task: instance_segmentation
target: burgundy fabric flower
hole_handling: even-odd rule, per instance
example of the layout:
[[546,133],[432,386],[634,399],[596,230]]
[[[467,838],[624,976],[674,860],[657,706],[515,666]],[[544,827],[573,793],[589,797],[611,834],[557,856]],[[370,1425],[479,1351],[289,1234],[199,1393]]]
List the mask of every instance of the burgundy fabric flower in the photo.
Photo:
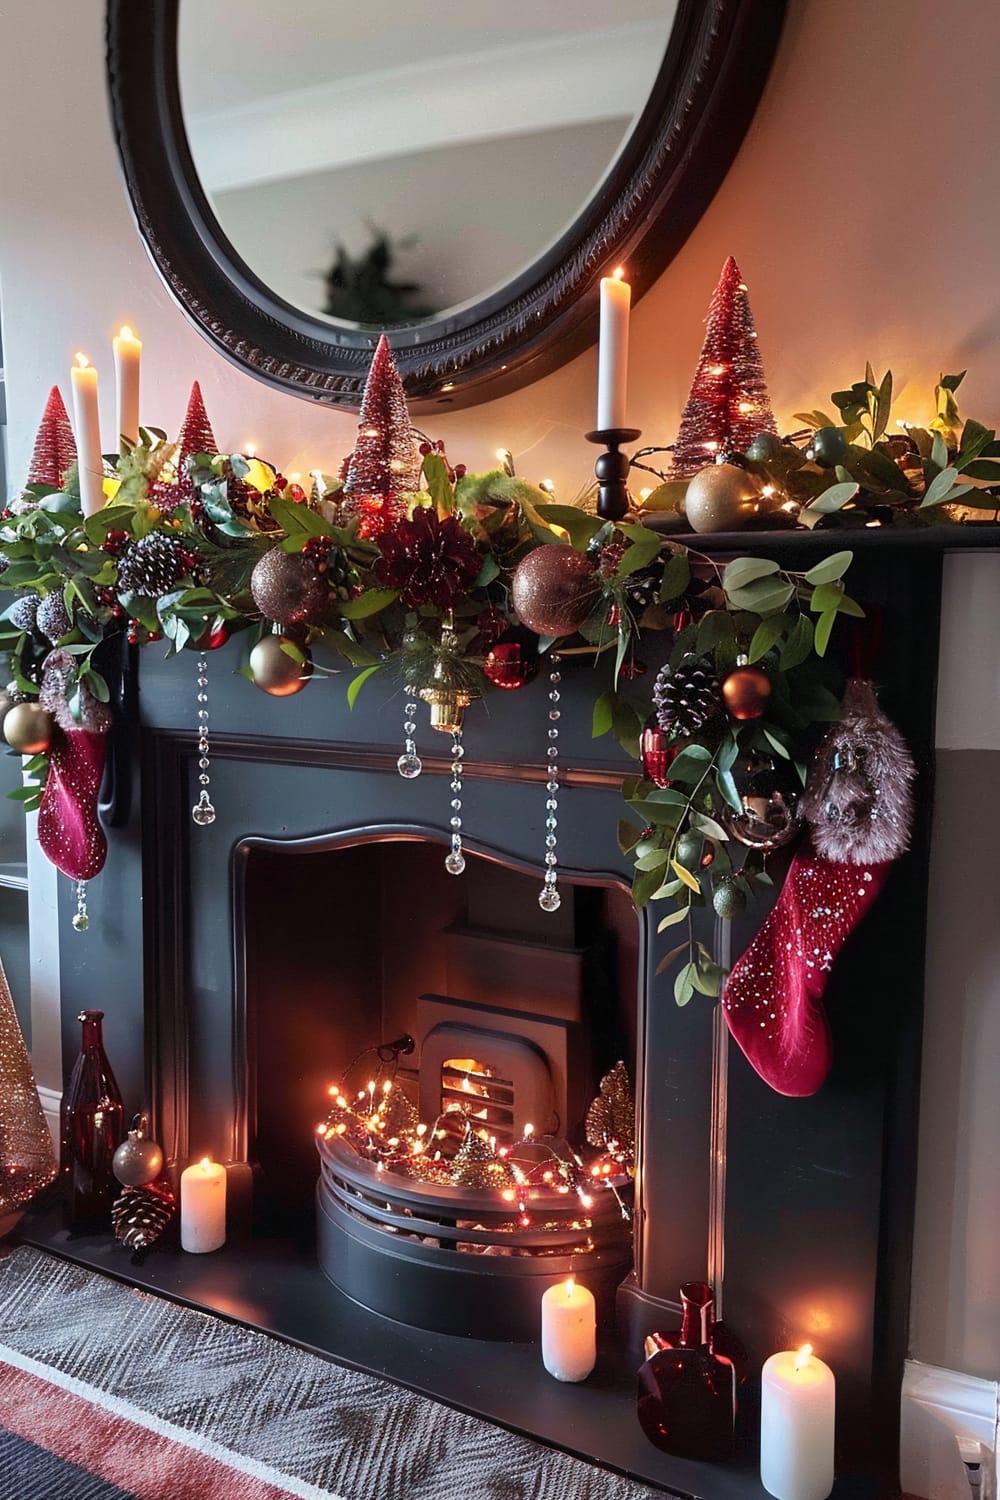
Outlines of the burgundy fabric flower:
[[408,609],[430,603],[443,612],[452,607],[457,597],[469,588],[481,570],[482,560],[476,543],[454,516],[440,520],[433,509],[424,507],[416,510],[411,520],[399,522],[395,529],[379,538],[382,555],[375,564],[376,575],[383,585],[400,588],[400,601]]

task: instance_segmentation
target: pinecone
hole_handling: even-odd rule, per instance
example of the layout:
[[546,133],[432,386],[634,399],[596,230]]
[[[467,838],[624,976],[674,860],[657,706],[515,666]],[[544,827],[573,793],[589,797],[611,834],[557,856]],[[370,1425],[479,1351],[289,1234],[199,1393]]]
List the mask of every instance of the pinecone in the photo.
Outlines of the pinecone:
[[145,596],[155,599],[172,590],[189,567],[190,558],[180,539],[155,530],[128,547],[118,560],[118,592]]
[[144,1251],[151,1247],[169,1225],[175,1213],[176,1199],[167,1177],[159,1177],[152,1183],[136,1187],[126,1187],[112,1205],[111,1215],[115,1238],[127,1248],[137,1251]]
[[654,685],[653,700],[658,724],[661,729],[686,735],[695,734],[723,708],[720,684],[709,659],[689,654],[685,656],[676,669],[671,671],[668,663],[661,668]]
[[45,596],[38,605],[36,616],[36,629],[54,645],[73,629],[73,621],[67,609],[61,592],[54,592]]
[[8,617],[17,630],[31,634],[36,628],[37,611],[41,601],[39,595],[33,591],[19,595],[10,608]]

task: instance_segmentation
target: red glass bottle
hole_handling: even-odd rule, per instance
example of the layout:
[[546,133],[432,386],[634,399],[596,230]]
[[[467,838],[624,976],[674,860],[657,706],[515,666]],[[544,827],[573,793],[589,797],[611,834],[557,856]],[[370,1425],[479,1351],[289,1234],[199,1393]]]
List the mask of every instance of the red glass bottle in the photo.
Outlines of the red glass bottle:
[[683,1321],[679,1334],[653,1335],[647,1343],[655,1350],[638,1372],[638,1418],[645,1434],[656,1446],[674,1455],[714,1462],[724,1461],[732,1455],[735,1433],[736,1399],[736,1371],[732,1360],[717,1350],[714,1344],[714,1295],[711,1287],[705,1282],[687,1282],[681,1289]]
[[125,1137],[125,1125],[123,1099],[103,1047],[102,1024],[104,1013],[99,1010],[82,1010],[77,1018],[83,1026],[81,1050],[62,1100],[60,1116],[60,1174],[66,1179],[68,1223],[76,1231],[109,1229],[111,1204],[121,1189],[112,1172],[112,1156]]

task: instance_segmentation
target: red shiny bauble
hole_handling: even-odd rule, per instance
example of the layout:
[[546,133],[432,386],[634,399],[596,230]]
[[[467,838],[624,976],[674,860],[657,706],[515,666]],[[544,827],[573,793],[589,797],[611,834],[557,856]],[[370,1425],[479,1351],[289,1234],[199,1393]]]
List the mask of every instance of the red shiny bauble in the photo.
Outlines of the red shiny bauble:
[[489,681],[498,688],[509,691],[524,687],[537,673],[537,651],[528,646],[520,632],[508,632],[489,650],[484,663],[484,672]]
[[200,651],[206,651],[219,649],[227,644],[230,638],[230,633],[226,625],[220,625],[216,630],[206,629],[196,643],[196,648]]
[[722,692],[727,710],[731,717],[741,721],[756,719],[763,715],[772,691],[771,683],[766,673],[757,667],[745,666],[734,669],[722,682]]
[[657,727],[644,729],[640,743],[642,764],[645,776],[659,787],[664,788],[670,785],[667,773],[670,765],[678,753],[678,748],[670,743],[667,732]]
[[600,594],[600,583],[593,562],[569,545],[555,543],[540,545],[521,560],[513,577],[511,597],[514,609],[522,624],[539,635],[559,637],[574,633],[585,622]]

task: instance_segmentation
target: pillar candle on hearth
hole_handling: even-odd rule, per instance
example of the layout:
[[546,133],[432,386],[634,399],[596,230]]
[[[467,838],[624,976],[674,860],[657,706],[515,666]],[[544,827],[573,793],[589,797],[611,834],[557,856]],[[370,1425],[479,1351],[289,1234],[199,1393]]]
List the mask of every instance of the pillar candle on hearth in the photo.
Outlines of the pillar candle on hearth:
[[140,367],[142,343],[126,324],[113,340],[113,346],[116,380],[116,410],[118,438],[125,437],[133,444],[137,443],[139,430],[139,405]]
[[85,516],[92,515],[102,508],[105,502],[103,487],[103,461],[101,445],[99,418],[97,372],[85,354],[78,353],[70,373],[74,418],[74,427],[82,511]]
[[830,1368],[813,1354],[810,1344],[797,1351],[782,1351],[771,1356],[763,1365],[761,1404],[761,1481],[765,1489],[778,1500],[826,1500],[834,1484],[835,1379]]
[[541,1335],[543,1365],[550,1375],[561,1381],[578,1382],[586,1379],[593,1369],[596,1359],[596,1311],[595,1300],[591,1292],[571,1278],[544,1291],[541,1306]]
[[623,278],[623,271],[619,266],[612,277],[602,278],[600,285],[600,317],[597,414],[597,431],[605,431],[624,428],[626,424],[626,401],[631,287]]
[[226,1240],[226,1174],[225,1167],[206,1158],[183,1171],[180,1182],[180,1225],[182,1249],[192,1253],[206,1253],[220,1248]]

